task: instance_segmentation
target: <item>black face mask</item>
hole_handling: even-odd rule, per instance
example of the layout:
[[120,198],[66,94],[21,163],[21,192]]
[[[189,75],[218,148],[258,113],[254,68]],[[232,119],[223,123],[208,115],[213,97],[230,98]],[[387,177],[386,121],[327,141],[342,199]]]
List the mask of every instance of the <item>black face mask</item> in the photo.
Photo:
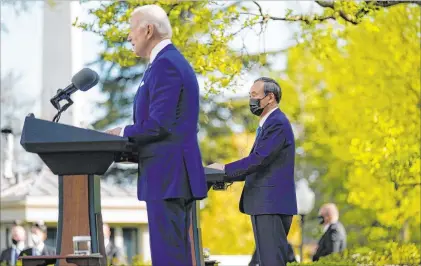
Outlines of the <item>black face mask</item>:
[[260,101],[266,97],[267,95],[264,96],[264,97],[260,99],[250,98],[249,103],[250,110],[254,115],[259,116],[261,115],[264,109],[269,103],[264,107],[260,107]]
[[14,239],[12,239],[12,243],[15,245],[17,245],[18,241]]
[[317,218],[319,222],[319,224],[324,224],[325,221],[323,216],[318,216]]

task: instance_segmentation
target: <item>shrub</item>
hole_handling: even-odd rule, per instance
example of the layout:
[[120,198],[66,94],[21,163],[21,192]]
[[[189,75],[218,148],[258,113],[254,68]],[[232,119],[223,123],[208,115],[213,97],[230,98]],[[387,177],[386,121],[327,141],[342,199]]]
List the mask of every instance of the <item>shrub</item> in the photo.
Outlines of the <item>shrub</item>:
[[388,243],[379,243],[372,247],[361,247],[349,250],[346,250],[340,253],[336,253],[319,259],[319,261],[310,263],[289,263],[288,266],[318,265],[334,266],[332,265],[343,266],[372,265],[378,266],[385,265],[403,265],[410,266],[421,265],[420,247],[415,244],[399,244],[395,242],[390,242]]

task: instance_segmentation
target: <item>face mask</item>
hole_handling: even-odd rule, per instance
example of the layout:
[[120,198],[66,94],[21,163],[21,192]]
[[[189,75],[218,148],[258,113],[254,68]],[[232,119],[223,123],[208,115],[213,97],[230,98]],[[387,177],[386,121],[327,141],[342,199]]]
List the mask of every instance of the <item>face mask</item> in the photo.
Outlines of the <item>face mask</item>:
[[319,224],[324,224],[325,221],[323,216],[318,216],[317,218],[319,222]]
[[38,245],[41,241],[41,239],[38,235],[34,234],[31,234],[31,238],[34,245]]
[[266,97],[267,95],[260,99],[250,98],[249,103],[250,110],[254,115],[259,116],[261,115],[264,109],[269,103],[264,107],[260,107],[260,101]]
[[14,239],[12,239],[12,242],[15,247],[20,250],[23,250],[24,246],[25,245],[23,241],[18,241]]

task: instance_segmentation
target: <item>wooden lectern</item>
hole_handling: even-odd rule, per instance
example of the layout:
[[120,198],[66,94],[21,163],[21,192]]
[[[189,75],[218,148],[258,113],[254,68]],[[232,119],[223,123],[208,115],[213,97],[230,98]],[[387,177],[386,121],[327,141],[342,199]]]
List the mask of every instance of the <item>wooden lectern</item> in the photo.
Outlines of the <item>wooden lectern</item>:
[[[46,256],[40,257],[32,256],[22,257],[23,265],[47,265],[47,262],[59,265],[106,265],[106,257],[103,237],[100,192],[100,175],[104,174],[117,157],[132,150],[132,145],[127,139],[92,130],[83,129],[39,119],[38,120],[31,114],[26,117],[21,138],[21,144],[26,151],[38,154],[43,161],[54,174],[58,175],[59,187],[59,209],[57,235],[56,250],[57,256]],[[74,255],[73,236],[91,236],[91,255]]]
[[[138,162],[135,146],[128,139],[92,130],[84,129],[35,118],[33,114],[26,116],[21,138],[21,144],[27,152],[36,153],[54,174],[58,175],[59,183],[59,210],[56,249],[57,256],[33,256],[21,257],[24,266],[37,266],[53,264],[57,266],[69,265],[92,266],[99,265],[103,266],[107,265],[103,236],[100,193],[100,175],[104,174],[113,162]],[[205,265],[201,243],[198,204],[194,204],[192,218],[191,239],[194,243],[194,254],[197,266]],[[91,236],[91,255],[73,255],[73,236]],[[224,172],[205,168],[209,189],[216,184],[223,184]]]

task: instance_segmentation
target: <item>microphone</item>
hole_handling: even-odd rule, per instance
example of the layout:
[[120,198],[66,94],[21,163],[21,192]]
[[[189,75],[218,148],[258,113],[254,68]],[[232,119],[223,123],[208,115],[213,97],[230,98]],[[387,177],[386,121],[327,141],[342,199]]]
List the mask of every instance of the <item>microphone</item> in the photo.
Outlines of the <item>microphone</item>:
[[66,99],[69,100],[70,95],[78,90],[82,91],[86,91],[90,89],[98,83],[99,79],[98,74],[94,71],[88,68],[84,68],[74,75],[71,80],[72,83],[64,89],[59,89],[54,97],[49,100],[56,109],[60,109],[59,101]]

